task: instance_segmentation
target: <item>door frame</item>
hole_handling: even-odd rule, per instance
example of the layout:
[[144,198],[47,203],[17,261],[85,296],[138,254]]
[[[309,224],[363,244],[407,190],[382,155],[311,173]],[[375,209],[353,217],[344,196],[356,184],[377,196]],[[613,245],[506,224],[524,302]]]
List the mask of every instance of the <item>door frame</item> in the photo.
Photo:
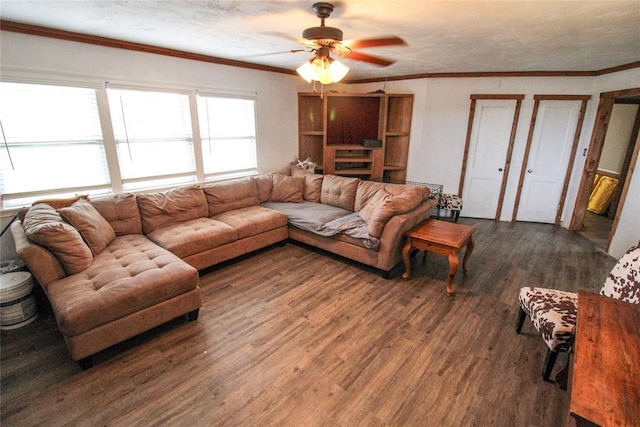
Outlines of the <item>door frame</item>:
[[501,215],[509,172],[515,139],[522,101],[526,95],[522,94],[515,94],[511,95],[507,94],[470,94],[471,101],[465,146],[459,185],[458,194],[461,197],[463,193],[464,183],[466,172],[470,145],[475,112],[476,100],[515,100],[516,104],[514,114],[510,136],[509,144],[506,156],[498,203],[494,220],[498,221]]
[[565,173],[563,185],[555,219],[554,224],[559,225],[567,194],[571,173],[575,159],[579,140],[584,120],[588,101],[591,99],[591,95],[534,95],[534,106],[530,123],[528,136],[518,184],[512,217],[512,222],[516,221],[526,170],[534,133],[540,101],[581,101],[581,103],[570,155]]
[[[572,219],[568,229],[572,231],[581,230],[586,211],[594,177],[598,166],[614,103],[619,99],[634,98],[640,97],[640,87],[635,88],[601,93],[591,138],[575,204]],[[635,147],[631,155],[629,166],[627,171],[612,227],[605,250],[609,249],[612,239],[615,234],[619,221],[622,208],[625,202],[627,193],[640,150],[640,143],[635,142]],[[637,142],[638,135],[635,136]]]

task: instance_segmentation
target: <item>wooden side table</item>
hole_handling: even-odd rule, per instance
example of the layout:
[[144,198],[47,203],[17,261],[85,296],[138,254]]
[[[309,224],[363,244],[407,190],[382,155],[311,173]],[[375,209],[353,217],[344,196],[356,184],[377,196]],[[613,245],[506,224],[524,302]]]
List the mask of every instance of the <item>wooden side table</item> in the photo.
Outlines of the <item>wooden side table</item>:
[[458,254],[466,246],[466,251],[463,260],[463,271],[465,274],[469,271],[466,265],[468,259],[473,251],[474,245],[472,236],[476,229],[475,227],[454,223],[432,219],[422,223],[406,233],[407,238],[407,242],[402,250],[402,254],[405,267],[405,272],[402,276],[404,280],[410,278],[410,253],[413,248],[430,251],[440,255],[447,255],[449,263],[449,272],[447,286],[447,294],[453,295],[452,283],[459,264]]
[[578,294],[578,312],[573,362],[570,386],[570,413],[572,417],[567,420],[570,426],[574,420],[576,426],[637,426],[640,422],[640,348],[638,334],[640,327],[640,306],[581,290]]

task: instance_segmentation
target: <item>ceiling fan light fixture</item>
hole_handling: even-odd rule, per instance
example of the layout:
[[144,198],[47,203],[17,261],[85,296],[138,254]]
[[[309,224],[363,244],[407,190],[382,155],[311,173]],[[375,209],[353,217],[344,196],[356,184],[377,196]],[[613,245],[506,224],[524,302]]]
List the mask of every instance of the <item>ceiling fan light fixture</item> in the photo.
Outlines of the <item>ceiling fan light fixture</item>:
[[298,74],[309,83],[314,80],[318,81],[322,84],[330,84],[338,82],[344,78],[350,69],[332,58],[328,57],[315,56],[300,66],[297,70]]

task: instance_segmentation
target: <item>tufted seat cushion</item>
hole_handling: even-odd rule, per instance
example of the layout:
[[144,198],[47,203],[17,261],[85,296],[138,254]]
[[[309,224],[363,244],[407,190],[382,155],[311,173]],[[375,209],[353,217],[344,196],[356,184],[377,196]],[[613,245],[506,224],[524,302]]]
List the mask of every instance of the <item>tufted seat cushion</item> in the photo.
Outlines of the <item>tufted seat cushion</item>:
[[535,327],[539,331],[550,350],[555,351],[568,351],[572,343],[577,317],[577,294],[558,290],[532,287],[522,287],[520,292],[518,300],[521,307],[530,318]]
[[222,222],[209,218],[197,218],[180,223],[160,228],[153,231],[147,235],[150,240],[180,257],[183,258],[215,248],[234,241],[238,239],[238,233],[234,228]]
[[198,285],[198,272],[175,255],[158,246],[142,235],[132,234],[117,237],[95,258],[91,266],[82,272],[50,283],[46,288],[59,328],[64,335],[74,336],[196,289]]
[[211,219],[222,222],[232,227],[236,230],[239,239],[242,239],[253,236],[282,227],[286,227],[288,220],[286,215],[277,211],[259,206],[251,206],[242,208],[229,212],[225,212],[215,216]]

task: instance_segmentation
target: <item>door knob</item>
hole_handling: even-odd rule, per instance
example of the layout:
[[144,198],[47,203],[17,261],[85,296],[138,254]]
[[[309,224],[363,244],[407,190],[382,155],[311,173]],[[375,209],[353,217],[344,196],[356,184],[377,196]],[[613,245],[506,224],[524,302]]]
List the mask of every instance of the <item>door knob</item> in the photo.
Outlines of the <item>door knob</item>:
[[503,168],[499,168],[498,171],[502,172],[503,170]]
[[528,173],[532,173],[533,172],[532,169],[528,169],[527,171]]

